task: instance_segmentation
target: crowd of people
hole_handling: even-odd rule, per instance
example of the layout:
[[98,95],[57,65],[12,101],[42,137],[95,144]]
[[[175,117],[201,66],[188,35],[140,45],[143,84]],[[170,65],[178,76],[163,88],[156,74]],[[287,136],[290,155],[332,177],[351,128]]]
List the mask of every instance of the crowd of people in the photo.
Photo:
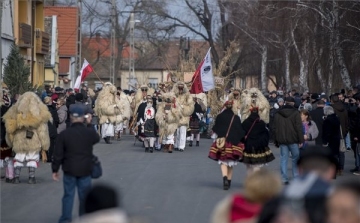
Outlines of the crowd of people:
[[[46,88],[39,96],[31,91],[12,99],[7,89],[2,92],[1,111],[1,166],[5,168],[5,182],[19,184],[21,168],[27,167],[29,171],[28,184],[36,184],[35,172],[41,159],[52,164],[53,179],[59,181],[59,170],[62,165],[64,190],[62,214],[59,222],[71,221],[75,186],[77,187],[80,201],[80,216],[86,213],[86,193],[91,187],[91,173],[93,166],[93,147],[102,138],[106,144],[111,144],[113,140],[121,140],[123,134],[127,132],[143,143],[145,153],[153,153],[158,149],[170,154],[174,151],[184,152],[186,147],[200,146],[200,134],[208,130],[213,140],[208,157],[218,162],[221,170],[223,189],[228,190],[231,186],[234,166],[242,162],[247,169],[244,192],[229,196],[214,210],[213,222],[268,222],[291,222],[295,219],[299,222],[316,222],[340,223],[343,212],[354,209],[356,202],[360,203],[359,181],[342,183],[334,186],[331,181],[344,173],[345,151],[352,151],[355,158],[354,168],[350,170],[354,175],[360,175],[360,86],[354,88],[345,95],[344,91],[330,95],[305,92],[300,95],[294,90],[288,92],[274,91],[265,95],[258,88],[243,89],[231,89],[228,94],[218,99],[223,102],[223,107],[210,124],[211,117],[207,93],[191,94],[186,83],[179,81],[172,84],[160,83],[158,89],[153,89],[146,85],[142,85],[135,91],[123,90],[109,82],[105,83],[102,88],[95,91],[84,85],[75,92],[74,89]],[[264,166],[275,159],[270,147],[271,142],[280,149],[280,175],[268,171]],[[329,212],[340,205],[334,199],[341,199],[345,208],[340,211]],[[360,212],[350,218],[345,223],[360,222]],[[292,177],[288,176],[288,159],[292,161]],[[273,186],[264,190],[265,183]],[[87,143],[79,144],[80,138]],[[78,162],[79,158],[85,162]]]

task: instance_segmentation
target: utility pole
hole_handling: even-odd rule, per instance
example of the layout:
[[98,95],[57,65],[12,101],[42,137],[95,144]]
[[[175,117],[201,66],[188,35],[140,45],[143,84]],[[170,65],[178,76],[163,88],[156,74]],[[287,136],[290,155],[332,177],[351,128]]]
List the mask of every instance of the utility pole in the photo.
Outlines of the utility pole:
[[[78,0],[77,3],[78,3],[77,28],[77,51],[76,68],[75,76],[74,80],[76,80],[77,76],[80,75],[80,71],[82,66],[81,59],[81,47],[82,41],[81,28],[82,18],[81,20],[82,6],[82,0]],[[72,83],[73,86],[76,83]]]
[[130,45],[129,62],[129,73],[128,88],[130,91],[131,87],[131,77],[133,81],[134,79],[135,73],[134,68],[135,70],[134,57],[134,31],[135,25],[134,14],[133,11],[130,15],[129,28],[130,26]]
[[110,65],[110,76],[109,81],[114,84],[116,84],[115,81],[115,72],[116,74],[115,67],[115,60],[116,62],[115,55],[115,51],[116,45],[115,41],[116,37],[116,33],[115,29],[116,25],[116,15],[117,15],[116,11],[116,7],[115,0],[112,0],[111,20],[112,24],[111,37],[111,43],[110,41],[111,46],[111,50]]

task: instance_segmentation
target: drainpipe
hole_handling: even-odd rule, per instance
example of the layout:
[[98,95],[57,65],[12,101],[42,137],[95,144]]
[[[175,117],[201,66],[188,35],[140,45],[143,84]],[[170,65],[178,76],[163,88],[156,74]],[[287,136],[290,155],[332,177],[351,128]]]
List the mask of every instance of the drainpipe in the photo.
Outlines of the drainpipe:
[[32,1],[31,19],[31,73],[31,77],[30,79],[32,84],[34,85],[34,61],[35,43],[35,34],[34,36],[35,30],[35,20],[36,6],[34,1]]

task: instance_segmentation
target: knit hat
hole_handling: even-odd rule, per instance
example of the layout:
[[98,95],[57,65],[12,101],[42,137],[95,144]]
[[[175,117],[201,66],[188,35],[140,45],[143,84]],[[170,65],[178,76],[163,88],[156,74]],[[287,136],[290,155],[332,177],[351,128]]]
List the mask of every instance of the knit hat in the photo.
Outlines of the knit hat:
[[282,98],[278,98],[277,101],[278,103],[283,102],[284,102],[284,99]]

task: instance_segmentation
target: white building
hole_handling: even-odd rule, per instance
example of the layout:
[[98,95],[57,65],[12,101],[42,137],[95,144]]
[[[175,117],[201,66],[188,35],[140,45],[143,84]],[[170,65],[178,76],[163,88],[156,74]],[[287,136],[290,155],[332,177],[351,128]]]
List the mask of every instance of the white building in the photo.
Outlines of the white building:
[[[2,12],[1,25],[1,61],[0,65],[1,67],[1,71],[3,71],[4,65],[5,64],[7,63],[6,59],[10,52],[12,44],[14,43],[14,22],[13,18],[14,12],[14,5],[13,0],[2,0],[3,4],[2,9],[1,7]],[[1,72],[2,76],[1,77],[1,81],[3,77],[3,72]]]

